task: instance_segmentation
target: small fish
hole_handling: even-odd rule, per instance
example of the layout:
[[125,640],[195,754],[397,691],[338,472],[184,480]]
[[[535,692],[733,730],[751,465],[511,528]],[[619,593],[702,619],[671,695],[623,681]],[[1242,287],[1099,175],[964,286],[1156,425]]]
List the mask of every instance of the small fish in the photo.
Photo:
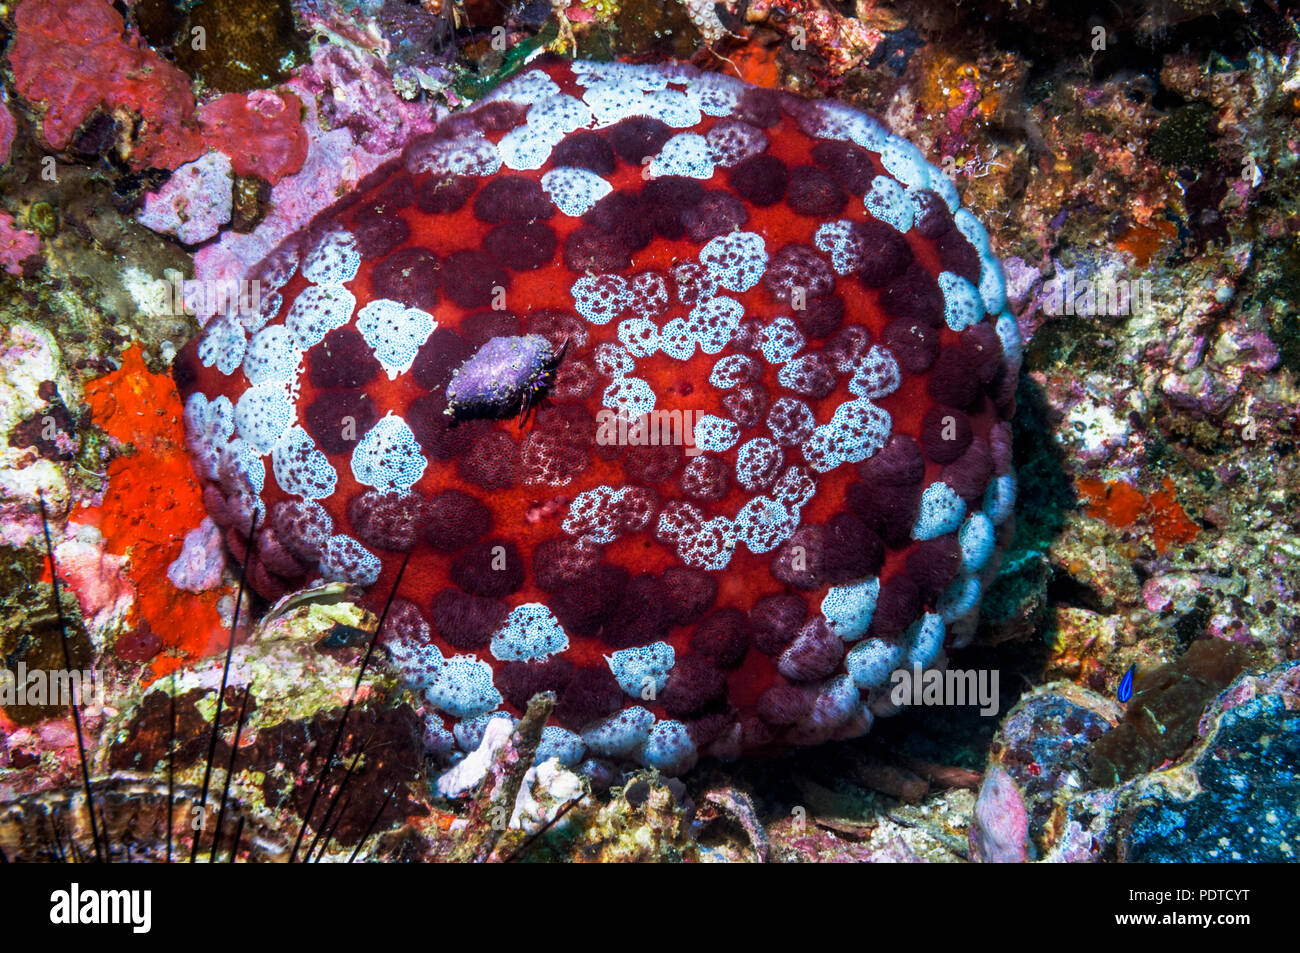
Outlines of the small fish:
[[1117,690],[1117,698],[1121,703],[1125,703],[1129,702],[1133,695],[1134,689],[1134,679],[1136,666],[1132,665],[1125,674]]

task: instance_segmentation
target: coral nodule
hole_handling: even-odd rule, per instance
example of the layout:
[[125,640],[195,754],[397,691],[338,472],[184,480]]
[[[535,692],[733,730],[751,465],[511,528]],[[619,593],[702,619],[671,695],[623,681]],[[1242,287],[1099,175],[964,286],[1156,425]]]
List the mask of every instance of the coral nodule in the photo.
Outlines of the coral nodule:
[[[942,665],[944,649],[971,639],[977,605],[1009,533],[1014,490],[1009,436],[1021,347],[989,238],[940,171],[870,115],[836,102],[809,101],[685,66],[549,61],[521,73],[471,109],[446,119],[259,264],[260,308],[215,316],[174,365],[207,509],[258,591],[270,599],[314,579],[348,580],[381,604],[409,557],[383,636],[389,659],[426,698],[428,747],[446,759],[473,747],[491,717],[518,717],[535,691],[556,692],[555,720],[541,746],[564,762],[635,761],[673,774],[699,758],[859,735],[892,710],[887,680],[898,667]],[[260,522],[251,552],[245,544],[254,511]]]

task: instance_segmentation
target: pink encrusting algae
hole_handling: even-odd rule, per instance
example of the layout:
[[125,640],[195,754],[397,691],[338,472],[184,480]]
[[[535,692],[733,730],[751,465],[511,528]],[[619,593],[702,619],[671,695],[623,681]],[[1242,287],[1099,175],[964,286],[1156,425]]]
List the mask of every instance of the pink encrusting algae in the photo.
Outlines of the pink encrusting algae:
[[[591,757],[685,771],[699,758],[860,735],[892,707],[885,689],[895,668],[943,665],[945,647],[964,644],[1011,527],[1010,425],[1021,348],[989,239],[941,172],[871,116],[836,102],[813,102],[686,66],[549,61],[524,71],[470,110],[445,119],[271,254],[247,276],[260,281],[261,307],[216,315],[174,364],[206,508],[258,592],[270,599],[318,579],[356,583],[378,607],[408,559],[383,636],[390,660],[427,700],[429,748],[444,759],[473,746],[490,717],[518,716],[536,691],[555,690],[558,700],[543,748],[570,765]],[[260,522],[251,553],[245,543],[254,513]]]
[[126,153],[121,157],[134,169],[175,169],[214,148],[230,156],[237,175],[258,175],[272,183],[301,169],[307,153],[307,136],[301,125],[298,97],[263,90],[227,94],[197,109],[189,76],[148,47],[111,4],[97,0],[25,0],[14,11],[14,36],[8,51],[16,89],[40,114],[39,136],[50,149],[67,150],[97,111],[130,117],[131,136],[118,147]]

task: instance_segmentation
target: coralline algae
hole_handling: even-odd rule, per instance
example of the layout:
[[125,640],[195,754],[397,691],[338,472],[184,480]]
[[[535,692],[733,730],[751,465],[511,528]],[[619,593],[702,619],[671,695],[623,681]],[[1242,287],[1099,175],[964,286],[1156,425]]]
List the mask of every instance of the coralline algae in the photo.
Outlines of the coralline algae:
[[[941,172],[871,116],[836,102],[812,102],[685,66],[551,61],[523,72],[470,110],[444,120],[252,269],[263,293],[260,310],[215,316],[174,365],[207,509],[257,590],[269,599],[317,578],[353,582],[382,604],[409,556],[384,634],[391,659],[429,703],[428,746],[446,758],[476,746],[492,712],[518,716],[535,691],[558,693],[549,747],[565,760],[632,760],[673,773],[699,757],[860,735],[891,708],[883,690],[895,667],[942,665],[944,648],[970,639],[978,603],[1009,533],[1014,491],[1009,432],[1021,346],[987,236]],[[479,415],[449,414],[449,384],[468,367],[482,371],[474,392],[508,395]],[[543,348],[496,380],[484,350],[536,337],[557,360],[543,381]],[[528,388],[536,410],[523,424],[503,410]],[[259,525],[251,552],[245,545],[254,513]],[[610,429],[616,415],[644,425]]]

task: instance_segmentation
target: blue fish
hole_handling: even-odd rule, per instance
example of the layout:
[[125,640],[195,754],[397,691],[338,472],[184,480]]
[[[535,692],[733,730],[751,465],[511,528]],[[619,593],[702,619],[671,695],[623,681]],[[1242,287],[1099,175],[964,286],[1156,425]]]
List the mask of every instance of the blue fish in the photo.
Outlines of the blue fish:
[[1128,703],[1132,697],[1134,689],[1134,679],[1136,668],[1135,664],[1128,669],[1121,682],[1117,691],[1117,698],[1122,703]]

